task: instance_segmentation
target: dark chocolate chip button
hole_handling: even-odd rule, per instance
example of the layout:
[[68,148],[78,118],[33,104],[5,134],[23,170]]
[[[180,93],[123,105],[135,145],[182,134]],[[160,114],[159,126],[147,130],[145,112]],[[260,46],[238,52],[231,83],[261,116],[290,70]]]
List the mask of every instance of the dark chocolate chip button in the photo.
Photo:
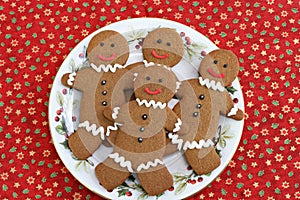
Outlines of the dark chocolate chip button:
[[203,100],[205,97],[202,93],[199,97],[200,100]]
[[194,117],[198,117],[199,113],[198,112],[194,112],[193,115]]
[[147,114],[143,114],[142,117],[143,120],[146,120],[147,118]]
[[138,140],[139,143],[143,142],[143,138],[139,137]]
[[144,127],[140,127],[139,131],[140,129],[140,132],[144,132],[145,130],[145,128]]
[[197,104],[196,107],[198,109],[202,108],[201,107],[201,104]]
[[101,92],[103,93],[101,94],[106,95],[107,93],[107,91],[105,90]]
[[105,85],[106,84],[106,80],[103,80],[101,83],[101,85]]
[[102,104],[103,106],[107,106],[107,102],[105,101],[103,101]]

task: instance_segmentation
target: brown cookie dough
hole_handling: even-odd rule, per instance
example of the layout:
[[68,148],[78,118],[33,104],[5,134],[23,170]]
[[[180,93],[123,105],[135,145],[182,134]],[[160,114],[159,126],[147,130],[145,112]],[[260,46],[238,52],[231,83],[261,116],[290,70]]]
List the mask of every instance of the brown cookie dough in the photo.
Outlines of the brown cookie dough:
[[172,186],[173,180],[171,175],[163,162],[163,157],[165,150],[166,142],[165,129],[176,132],[179,129],[178,124],[178,117],[167,105],[168,101],[173,97],[177,87],[177,79],[173,72],[168,68],[153,64],[153,66],[143,67],[143,71],[138,69],[139,73],[135,75],[134,88],[136,99],[113,109],[109,114],[105,114],[106,117],[120,124],[120,129],[116,130],[114,145],[114,150],[103,163],[99,164],[95,169],[96,175],[100,183],[107,189],[113,189],[122,183],[131,173],[136,172],[139,179],[144,190],[150,195],[157,195],[161,193]]
[[[108,128],[116,128],[115,124],[103,117],[103,109],[108,106],[111,106],[112,100],[112,92],[120,89],[118,101],[114,101],[115,105],[114,106],[123,104],[125,102],[123,92],[126,88],[128,85],[132,85],[132,80],[122,78],[126,71],[124,66],[129,56],[129,48],[126,39],[119,33],[115,31],[107,30],[98,33],[91,39],[87,48],[87,57],[91,67],[80,70],[77,72],[69,73],[62,76],[62,83],[67,86],[82,91],[82,98],[80,106],[80,122],[76,131],[70,135],[68,142],[71,150],[78,159],[87,159],[101,144],[105,137]],[[119,84],[117,88],[114,87]]]
[[221,114],[240,121],[243,117],[243,112],[235,106],[229,94],[225,88],[225,86],[230,84],[237,77],[239,66],[237,58],[231,51],[219,49],[209,53],[202,61],[200,65],[199,72],[201,76],[197,79],[192,79],[183,81],[176,95],[179,99],[179,103],[175,105],[174,110],[177,115],[181,117],[182,123],[181,129],[178,133],[179,137],[176,135],[169,134],[169,138],[171,139],[171,143],[176,144],[178,148],[183,150],[186,160],[197,174],[205,174],[210,172],[220,165],[220,158],[216,152],[214,146],[217,142],[215,137],[218,130],[219,119]]

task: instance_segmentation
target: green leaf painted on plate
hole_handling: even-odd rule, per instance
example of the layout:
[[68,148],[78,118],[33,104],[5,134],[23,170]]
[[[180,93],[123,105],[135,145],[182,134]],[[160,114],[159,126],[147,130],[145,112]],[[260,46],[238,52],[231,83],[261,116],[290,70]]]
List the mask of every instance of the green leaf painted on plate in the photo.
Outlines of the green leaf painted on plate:
[[185,189],[187,185],[187,183],[185,182],[181,183],[175,190],[175,195],[181,194]]
[[62,94],[61,93],[57,91],[56,96],[56,100],[59,105],[62,106],[64,101],[63,98]]

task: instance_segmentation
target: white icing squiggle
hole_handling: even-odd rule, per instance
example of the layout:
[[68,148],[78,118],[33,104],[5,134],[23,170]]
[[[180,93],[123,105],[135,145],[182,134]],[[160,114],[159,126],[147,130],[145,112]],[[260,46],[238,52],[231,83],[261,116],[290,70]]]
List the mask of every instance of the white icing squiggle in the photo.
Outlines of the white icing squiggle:
[[135,81],[138,75],[138,73],[134,73],[133,76],[134,76],[133,81]]
[[91,63],[91,67],[96,71],[99,73],[100,72],[105,71],[103,72],[107,72],[109,71],[114,73],[118,69],[124,68],[125,67],[119,64],[115,64],[113,65],[109,64],[107,65],[101,64],[97,67],[95,64]]
[[199,77],[199,81],[200,85],[204,86],[205,85],[209,90],[210,88],[216,91],[219,90],[221,92],[223,92],[225,89],[220,82],[215,82],[215,80],[204,79],[204,81],[202,77]]
[[[105,130],[103,126],[101,126],[97,128],[97,126],[96,124],[92,124],[90,125],[89,121],[85,121],[81,123],[79,123],[78,127],[83,128],[84,128],[89,132],[93,132],[91,133],[95,136],[100,134],[101,139],[104,140],[105,138]],[[118,126],[120,126],[123,124],[117,123],[115,122],[113,126],[107,126],[106,135],[107,136],[109,136],[111,130],[118,130]]]
[[143,62],[146,68],[148,67],[155,66],[161,66],[170,71],[171,71],[171,68],[165,65],[157,63],[151,62],[146,61],[148,60],[143,60]]
[[148,101],[144,99],[142,100],[141,100],[138,98],[136,98],[136,100],[139,106],[145,105],[147,107],[151,107],[151,105],[154,109],[158,108],[163,109],[167,106],[167,103],[163,103],[159,101],[157,102],[156,102],[153,100]]
[[155,65],[155,63],[153,62],[148,62],[147,60],[143,60],[143,62],[145,66],[146,67],[150,67]]
[[238,110],[238,108],[236,104],[234,104],[234,108],[233,106],[230,111],[227,115],[228,116],[236,115]]
[[188,141],[183,145],[183,139],[179,139],[178,137],[180,136],[170,133],[169,132],[168,136],[171,140],[172,144],[177,144],[178,151],[179,150],[184,150],[184,151],[188,149],[200,149],[209,147],[214,146],[214,142],[210,139],[205,140],[193,141],[192,142]]
[[180,89],[181,83],[180,81],[176,81],[176,91]]
[[73,86],[73,81],[76,79],[74,77],[76,76],[76,72],[72,72],[74,73],[69,74],[68,78],[67,83],[69,86]]
[[175,122],[175,129],[174,127],[173,132],[178,132],[180,130],[182,123],[182,122],[178,117],[177,122],[176,124]]
[[155,159],[154,161],[155,162],[149,161],[145,164],[143,163],[138,166],[137,169],[138,172],[142,170],[143,169],[149,169],[151,167],[155,167],[159,164],[162,165],[164,164],[163,161],[162,161],[159,159]]
[[[120,166],[124,168],[126,167],[128,171],[132,173],[133,171],[132,165],[131,161],[127,160],[126,159],[124,156],[120,156],[119,153],[116,152],[116,153],[109,154],[108,157],[114,159],[115,162],[120,164]],[[153,161],[148,161],[146,164],[144,163],[139,164],[136,171],[138,172],[142,170],[143,169],[149,169],[151,167],[155,167],[160,164],[161,165],[163,165],[164,164],[162,160],[158,159],[156,159],[152,162]]]
[[120,107],[116,107],[114,108],[113,109],[112,118],[115,119],[117,119],[119,113]]
[[177,149],[180,150],[182,149],[183,139],[179,139],[179,135],[174,134],[170,133],[168,135],[169,139],[171,139],[171,143],[173,144],[177,144]]
[[124,168],[125,166],[128,170],[128,171],[132,173],[133,172],[132,165],[131,161],[126,161],[125,157],[121,156],[117,153],[112,153],[114,154],[110,154],[107,156],[111,158],[115,160],[114,161],[120,164],[120,166]]

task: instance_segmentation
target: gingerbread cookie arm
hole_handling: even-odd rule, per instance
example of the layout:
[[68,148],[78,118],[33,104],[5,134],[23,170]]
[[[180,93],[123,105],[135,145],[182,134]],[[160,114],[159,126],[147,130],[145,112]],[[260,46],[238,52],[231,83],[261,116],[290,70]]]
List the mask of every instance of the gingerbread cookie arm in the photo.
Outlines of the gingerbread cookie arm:
[[109,107],[105,107],[107,108],[104,108],[103,113],[104,117],[109,120],[113,122],[114,120],[112,116],[113,114],[113,108]]
[[174,132],[174,133],[179,131],[180,130],[180,126],[182,125],[181,119],[176,115],[176,113],[172,111],[169,107],[166,108],[167,116],[167,117],[165,125],[166,130],[173,132]]
[[179,117],[181,117],[181,109],[180,102],[179,102],[174,106],[173,111],[174,113],[175,111],[175,114]]
[[[243,111],[237,108],[236,103],[235,105],[231,98],[229,94],[230,93],[225,92],[226,100],[226,111],[225,116],[226,116],[233,119],[238,120],[242,120],[244,116],[244,115]],[[224,114],[223,112],[222,114]]]

